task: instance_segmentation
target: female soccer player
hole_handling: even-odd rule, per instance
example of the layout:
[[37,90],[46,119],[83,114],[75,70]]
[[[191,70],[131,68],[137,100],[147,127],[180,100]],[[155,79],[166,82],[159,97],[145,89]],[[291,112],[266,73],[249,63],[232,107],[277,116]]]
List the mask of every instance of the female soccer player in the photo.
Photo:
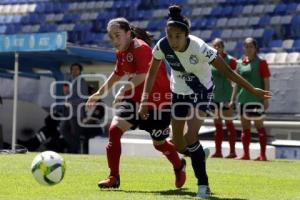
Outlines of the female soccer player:
[[[152,137],[154,148],[163,153],[172,164],[175,171],[175,184],[177,188],[182,187],[186,180],[185,167],[186,164],[184,159],[180,159],[173,144],[166,140],[169,134],[170,112],[158,112],[159,105],[162,109],[170,106],[170,88],[165,65],[161,63],[158,72],[159,79],[155,83],[152,91],[149,96],[150,101],[152,105],[150,109],[148,120],[140,120],[139,118],[137,105],[140,101],[146,74],[149,68],[149,64],[152,58],[151,48],[145,41],[151,42],[149,35],[141,29],[132,27],[126,19],[122,18],[117,18],[109,21],[107,29],[111,41],[116,50],[117,61],[115,69],[105,83],[100,88],[97,92],[90,96],[87,102],[87,108],[89,109],[118,81],[125,75],[129,76],[128,84],[124,84],[115,97],[114,104],[119,104],[117,115],[113,119],[109,129],[109,142],[107,146],[107,159],[110,172],[108,178],[98,183],[99,188],[117,188],[120,184],[119,164],[121,153],[121,137],[125,131],[136,128],[138,125],[140,129],[148,131]],[[143,37],[144,41],[137,38],[138,37]],[[157,118],[157,114],[162,114]],[[164,102],[165,107],[161,106]]]
[[[227,129],[230,149],[229,155],[225,158],[236,158],[235,146],[236,136],[236,131],[234,125],[232,121],[233,115],[233,108],[234,104],[231,100],[233,90],[232,89],[232,84],[230,80],[214,67],[212,67],[212,71],[213,81],[215,86],[214,91],[214,99],[213,97],[215,112],[216,117],[214,120],[214,124],[216,129],[215,134],[215,146],[216,152],[210,157],[223,157],[222,150],[222,142],[224,137],[222,120],[225,120],[225,124]],[[236,59],[225,52],[225,48],[223,40],[219,38],[215,38],[212,43],[212,46],[216,49],[218,53],[231,68],[233,70],[235,70],[237,64]]]
[[[240,105],[240,109],[242,128],[242,133],[241,138],[243,146],[244,151],[244,155],[238,159],[249,160],[250,158],[249,151],[249,147],[251,140],[251,121],[253,120],[259,136],[260,148],[260,154],[256,160],[263,161],[267,160],[265,152],[267,143],[267,134],[263,124],[264,118],[263,113],[268,109],[269,103],[268,99],[261,99],[245,90],[242,87],[238,94],[238,101]],[[258,57],[257,52],[258,48],[256,40],[252,38],[246,38],[244,42],[244,47],[245,55],[242,59],[238,61],[237,68],[237,72],[243,77],[256,87],[266,90],[270,90],[270,80],[269,82],[270,72],[266,60],[262,59]],[[238,86],[236,86],[234,90],[234,100],[238,90]]]
[[[147,97],[151,90],[157,78],[155,79],[161,60],[166,60],[172,68],[171,73],[172,107],[172,119],[171,124],[172,126],[173,140],[177,148],[182,146],[184,127],[187,123],[187,127],[184,138],[187,143],[191,158],[193,169],[198,180],[198,197],[209,197],[211,193],[209,187],[205,164],[205,155],[203,149],[198,140],[198,133],[206,113],[208,106],[207,104],[210,100],[213,87],[210,64],[214,66],[223,73],[231,80],[244,87],[253,94],[262,98],[270,98],[270,92],[255,88],[244,79],[233,71],[229,67],[220,56],[217,55],[217,51],[195,36],[189,35],[190,23],[188,19],[181,15],[181,8],[177,5],[169,7],[169,17],[166,27],[166,37],[159,40],[153,50],[153,57],[150,69],[147,75],[139,113],[146,120],[148,116],[148,110],[147,103],[149,100]],[[184,149],[178,149],[180,152]]]

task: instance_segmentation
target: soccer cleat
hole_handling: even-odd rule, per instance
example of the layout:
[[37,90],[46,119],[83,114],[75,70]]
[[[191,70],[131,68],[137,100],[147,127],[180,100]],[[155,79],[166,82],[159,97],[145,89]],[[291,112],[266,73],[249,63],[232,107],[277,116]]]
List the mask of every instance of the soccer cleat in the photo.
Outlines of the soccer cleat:
[[186,162],[184,158],[182,158],[181,161],[182,161],[182,165],[180,169],[174,170],[176,179],[175,180],[175,185],[177,188],[181,188],[185,183],[186,179]]
[[98,182],[98,187],[101,188],[119,188],[120,184],[120,178],[118,178],[120,177],[110,176],[104,180]]
[[224,158],[232,159],[230,158],[236,158],[237,157],[236,153],[231,153]]
[[267,161],[267,160],[266,156],[260,156],[262,155],[258,156],[255,160],[256,161]]
[[218,152],[214,153],[211,157],[212,158],[223,158],[223,157],[222,153],[216,153]]
[[198,191],[196,197],[205,198],[209,198],[211,196],[211,192],[209,186],[205,185],[199,185]]
[[250,156],[249,155],[245,155],[245,154],[241,157],[235,159],[240,160],[250,160]]

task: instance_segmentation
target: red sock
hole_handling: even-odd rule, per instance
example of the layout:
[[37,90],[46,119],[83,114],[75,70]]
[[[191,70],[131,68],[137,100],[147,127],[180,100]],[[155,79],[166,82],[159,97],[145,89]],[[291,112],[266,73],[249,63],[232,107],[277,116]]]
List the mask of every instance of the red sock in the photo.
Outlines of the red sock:
[[227,130],[228,134],[228,138],[230,147],[230,153],[235,154],[235,149],[236,135],[236,131],[233,123],[231,121],[230,123],[226,123]]
[[182,161],[181,161],[177,152],[174,146],[175,145],[168,141],[164,141],[166,142],[160,145],[154,145],[155,149],[163,153],[168,159],[172,164],[174,169],[180,169],[182,164]]
[[260,156],[262,157],[266,157],[265,153],[266,153],[267,138],[267,134],[265,128],[262,128],[258,129],[259,138],[260,148],[261,148],[260,151]]
[[243,146],[244,152],[244,156],[249,157],[249,147],[251,140],[251,134],[250,129],[246,129],[242,131],[242,135],[241,138]]
[[218,154],[222,154],[222,143],[224,136],[223,129],[223,125],[221,124],[215,124],[216,131],[215,132],[215,142],[216,152],[214,153]]
[[111,126],[109,129],[109,142],[106,148],[107,154],[108,167],[110,168],[110,175],[113,176],[119,176],[119,165],[121,153],[121,137],[123,133],[123,131],[119,128],[116,126]]

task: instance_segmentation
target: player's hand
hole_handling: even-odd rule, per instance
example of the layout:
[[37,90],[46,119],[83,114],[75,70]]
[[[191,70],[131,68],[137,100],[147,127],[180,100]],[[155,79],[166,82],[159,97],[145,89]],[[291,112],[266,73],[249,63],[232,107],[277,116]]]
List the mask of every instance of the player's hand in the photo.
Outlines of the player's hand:
[[122,88],[121,88],[115,96],[114,101],[112,103],[113,107],[117,104],[121,102],[122,101],[124,97],[124,93],[125,93]]
[[148,109],[148,105],[142,103],[139,108],[138,112],[141,118],[141,119],[146,120],[147,120],[149,116]]
[[233,108],[234,104],[234,102],[232,101],[228,102],[226,102],[224,106],[227,108]]
[[96,93],[95,93],[89,97],[86,103],[86,109],[89,110],[93,108],[96,104],[96,102],[100,100],[100,97],[97,91]]
[[259,88],[255,88],[254,92],[254,96],[255,95],[264,99],[270,99],[272,96],[272,92],[270,91],[263,90]]

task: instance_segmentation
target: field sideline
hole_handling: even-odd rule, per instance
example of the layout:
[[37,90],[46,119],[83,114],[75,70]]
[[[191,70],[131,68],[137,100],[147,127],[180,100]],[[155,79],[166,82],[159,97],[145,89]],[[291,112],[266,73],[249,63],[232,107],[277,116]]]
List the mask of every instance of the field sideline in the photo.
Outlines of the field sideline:
[[[183,189],[175,189],[173,172],[170,165],[167,160],[162,157],[122,157],[121,168],[121,188],[114,190],[99,190],[96,184],[99,179],[107,176],[106,156],[82,155],[76,155],[62,154],[66,161],[67,168],[64,180],[59,184],[55,186],[41,186],[34,179],[31,174],[30,168],[31,162],[36,153],[30,153],[23,155],[8,155],[0,154],[0,200],[92,200],[113,199],[117,200],[126,199],[130,200],[134,199],[138,200],[155,199],[195,199],[194,196],[197,189],[195,183],[196,183],[190,163],[188,158],[187,174],[188,173],[187,181]],[[211,199],[230,199],[234,200],[253,199],[272,199],[276,200],[291,199],[300,199],[300,161],[280,160],[267,162],[245,161],[241,161],[221,159],[212,159],[208,158],[207,165],[211,188],[214,194]]]

